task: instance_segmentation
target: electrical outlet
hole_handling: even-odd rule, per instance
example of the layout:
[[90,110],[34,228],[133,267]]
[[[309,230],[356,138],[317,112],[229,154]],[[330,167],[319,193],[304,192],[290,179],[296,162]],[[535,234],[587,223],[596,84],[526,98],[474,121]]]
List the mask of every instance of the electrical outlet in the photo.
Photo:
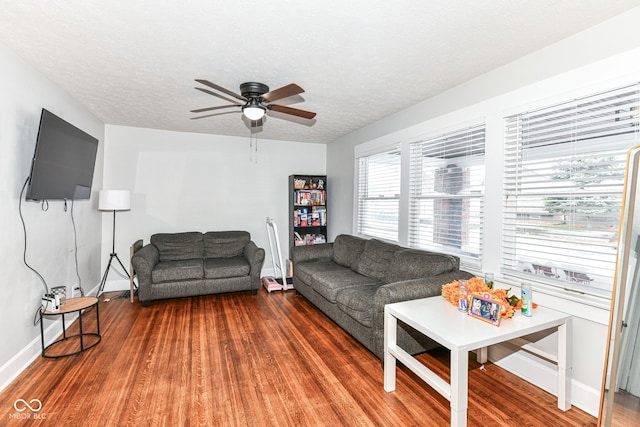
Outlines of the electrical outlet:
[[73,286],[73,290],[72,292],[73,298],[81,297],[81,291],[79,286],[75,286],[74,288]]

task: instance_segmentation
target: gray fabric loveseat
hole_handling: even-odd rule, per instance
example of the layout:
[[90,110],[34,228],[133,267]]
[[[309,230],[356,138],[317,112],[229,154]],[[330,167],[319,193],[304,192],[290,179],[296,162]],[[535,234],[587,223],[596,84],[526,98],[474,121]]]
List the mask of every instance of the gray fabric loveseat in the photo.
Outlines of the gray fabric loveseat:
[[260,285],[260,275],[265,255],[264,249],[258,248],[247,231],[223,231],[206,233],[194,232],[155,234],[151,236],[150,243],[144,246],[130,258],[138,280],[138,298],[145,307],[153,300],[249,290],[256,295]]
[[[385,304],[440,295],[442,285],[457,279],[468,279],[474,276],[459,269],[459,258],[449,255],[406,248],[374,239],[368,240],[348,235],[339,235],[333,243],[293,247],[290,252],[294,268],[293,281],[296,290],[382,360],[384,351],[384,308]],[[398,344],[412,355],[434,348],[437,344],[408,326],[399,321]]]

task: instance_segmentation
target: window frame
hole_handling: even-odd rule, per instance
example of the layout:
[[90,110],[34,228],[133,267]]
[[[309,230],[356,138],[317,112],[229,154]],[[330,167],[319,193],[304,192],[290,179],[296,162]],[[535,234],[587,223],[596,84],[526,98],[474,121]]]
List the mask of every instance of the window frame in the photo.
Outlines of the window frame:
[[[355,159],[356,170],[355,177],[355,204],[354,227],[358,235],[369,238],[376,238],[396,243],[400,242],[400,233],[401,223],[400,206],[402,194],[401,188],[402,172],[402,151],[399,143],[373,151],[357,155]],[[371,167],[369,163],[389,155],[397,157],[397,164],[390,164],[397,167],[396,177],[379,177],[378,182],[374,183],[370,181]],[[377,226],[391,222],[383,216],[375,220],[369,212],[384,212],[390,208],[386,202],[394,203],[390,210],[392,215],[395,208],[396,217],[394,225],[395,229],[390,233],[381,229],[379,233],[369,231]],[[395,193],[369,195],[369,189],[374,184],[384,188],[385,191],[393,191],[396,185]],[[391,233],[396,233],[392,237]]]
[[[632,146],[640,142],[639,122],[640,84],[636,83],[525,111],[518,112],[503,118],[504,142],[503,198],[501,268],[502,273],[515,279],[531,281],[549,286],[556,289],[599,297],[610,297],[611,287],[606,288],[607,279],[613,285],[616,260],[615,244],[619,223],[626,152]],[[535,258],[535,245],[528,251],[524,249],[524,232],[517,229],[527,225],[526,216],[543,209],[540,202],[544,201],[545,216],[553,216],[551,205],[546,205],[547,201],[555,201],[560,204],[575,200],[574,210],[569,212],[572,224],[577,223],[580,215],[585,216],[584,201],[598,202],[598,196],[600,204],[619,196],[617,210],[610,213],[609,221],[615,222],[609,239],[613,240],[605,266],[595,268],[590,262],[586,243],[580,248],[567,244],[566,254],[547,255],[540,271],[523,271],[518,264]],[[549,247],[556,247],[578,236],[587,237],[587,232],[580,234],[579,225],[574,230],[568,226],[567,236],[555,238],[549,236]],[[600,154],[601,163],[589,165],[591,152]],[[610,165],[618,174],[616,179],[604,176]],[[538,233],[551,234],[541,218]],[[592,216],[592,221],[607,220],[605,208],[605,212]],[[593,280],[586,271],[596,272],[597,286],[590,285]],[[562,185],[558,184],[563,169],[568,172]],[[555,167],[556,183],[552,182],[553,172],[543,170]],[[571,261],[576,258],[584,257],[584,261]],[[545,174],[550,175],[546,182],[542,178]],[[526,205],[520,208],[515,205],[520,202]],[[601,174],[592,173],[593,170],[602,170]],[[567,160],[563,166],[559,159]],[[535,181],[527,180],[535,175]],[[598,190],[588,191],[599,186]]]
[[[419,139],[409,143],[409,181],[408,246],[420,249],[445,253],[458,256],[461,262],[461,268],[474,270],[481,269],[483,254],[485,187],[486,177],[486,122],[482,122],[456,127],[440,134]],[[420,225],[422,208],[429,210],[428,202],[433,202],[432,236],[424,235],[425,227]],[[455,200],[460,200],[460,212],[449,212],[448,216],[439,221],[434,212],[440,207],[448,210],[437,202],[446,204]],[[460,173],[448,181],[455,189],[445,189],[447,172],[454,170],[454,165]],[[436,242],[435,230],[447,230],[440,242]],[[446,224],[450,221],[460,224],[460,230],[455,230]],[[459,231],[459,235],[451,235],[452,230]],[[459,242],[459,248],[454,248]],[[424,238],[433,240],[428,242]],[[472,234],[478,235],[475,239]]]

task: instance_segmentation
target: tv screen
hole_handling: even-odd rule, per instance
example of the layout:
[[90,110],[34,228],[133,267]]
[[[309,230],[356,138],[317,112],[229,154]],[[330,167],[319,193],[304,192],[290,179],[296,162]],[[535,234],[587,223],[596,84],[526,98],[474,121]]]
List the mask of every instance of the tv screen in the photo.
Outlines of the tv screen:
[[28,188],[26,196],[27,200],[54,200],[77,199],[90,199],[91,189],[98,144],[98,140],[43,108],[42,111],[35,151],[32,163]]

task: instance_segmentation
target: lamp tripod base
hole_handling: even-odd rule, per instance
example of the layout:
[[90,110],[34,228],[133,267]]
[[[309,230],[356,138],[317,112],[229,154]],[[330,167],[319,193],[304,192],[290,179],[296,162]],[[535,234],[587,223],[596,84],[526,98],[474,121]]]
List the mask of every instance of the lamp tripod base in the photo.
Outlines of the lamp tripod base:
[[102,277],[101,283],[96,296],[99,297],[103,293],[104,289],[107,279],[109,271],[110,271],[114,257],[118,262],[128,278],[130,279],[129,273],[127,271],[122,262],[118,256],[116,252],[111,252],[109,260],[107,266]]

